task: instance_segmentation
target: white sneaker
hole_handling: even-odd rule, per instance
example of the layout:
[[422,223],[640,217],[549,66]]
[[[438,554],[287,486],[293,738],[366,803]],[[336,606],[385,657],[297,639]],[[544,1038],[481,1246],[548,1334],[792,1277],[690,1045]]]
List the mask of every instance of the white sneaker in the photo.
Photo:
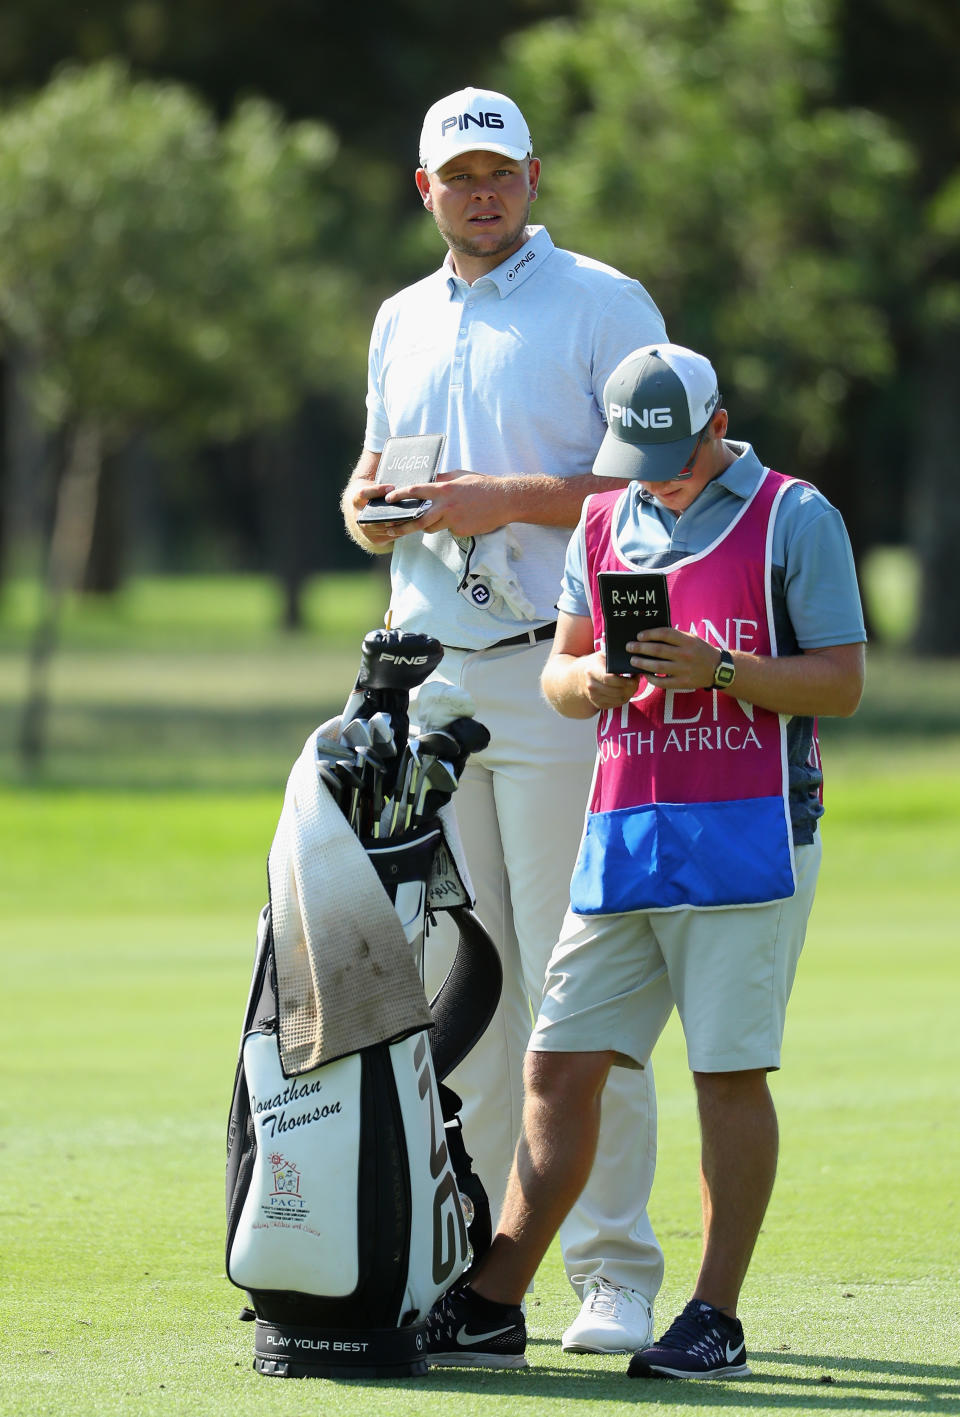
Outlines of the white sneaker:
[[579,1315],[562,1336],[562,1350],[570,1352],[605,1353],[633,1352],[650,1345],[653,1335],[652,1306],[643,1294],[635,1290],[616,1286],[599,1275],[588,1281]]

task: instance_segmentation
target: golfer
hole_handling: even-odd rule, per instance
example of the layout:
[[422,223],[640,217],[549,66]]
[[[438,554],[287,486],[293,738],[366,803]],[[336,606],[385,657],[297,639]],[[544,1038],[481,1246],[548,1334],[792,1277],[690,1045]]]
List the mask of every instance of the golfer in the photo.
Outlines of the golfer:
[[[556,627],[556,601],[567,543],[586,495],[605,486],[590,471],[605,430],[601,391],[610,372],[638,344],[666,337],[662,318],[644,287],[616,270],[555,246],[545,228],[528,224],[542,175],[526,122],[516,104],[500,93],[468,87],[433,104],[423,121],[416,188],[449,251],[439,270],[387,300],[377,315],[370,344],[365,445],[341,503],[350,536],[371,552],[391,552],[391,625],[434,635],[446,646],[436,677],[467,690],[491,736],[489,749],[472,757],[457,791],[457,816],[481,918],[500,949],[504,973],[503,1000],[490,1029],[449,1081],[463,1099],[464,1136],[497,1214],[521,1121],[523,1057],[549,956],[563,918],[595,752],[591,725],[554,714],[541,698],[539,680]],[[618,1071],[607,1092],[595,1167],[560,1236],[564,1261],[583,1307],[562,1338],[565,1348],[589,1351],[629,1351],[648,1340],[653,1300],[662,1280],[662,1254],[645,1216],[655,1160],[656,1121],[651,1073]],[[414,434],[445,434],[444,460],[436,483],[374,484],[386,438]],[[422,519],[389,526],[357,525],[357,514],[386,488],[388,501],[411,496],[431,499]],[[448,943],[435,933],[427,940],[427,992],[443,978],[449,961]]]

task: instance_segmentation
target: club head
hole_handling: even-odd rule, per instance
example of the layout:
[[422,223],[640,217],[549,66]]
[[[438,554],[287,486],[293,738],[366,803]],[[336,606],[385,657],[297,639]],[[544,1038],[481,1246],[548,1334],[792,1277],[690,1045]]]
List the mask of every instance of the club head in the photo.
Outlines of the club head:
[[340,741],[317,735],[314,741],[318,760],[341,761],[352,761],[354,756],[353,749]]
[[460,746],[461,752],[466,755],[481,752],[490,744],[490,734],[487,727],[472,717],[463,717],[454,720],[446,725],[446,732],[452,735]]
[[430,767],[426,774],[431,788],[443,792],[452,792],[456,790],[457,779],[451,762],[438,758]]
[[427,765],[422,773],[411,824],[435,815],[439,808],[449,800],[456,789],[458,780],[453,764],[442,759],[435,759]]
[[388,758],[396,755],[397,749],[390,715],[383,712],[375,712],[368,721],[373,743],[381,757]]
[[458,740],[449,732],[443,729],[435,729],[427,732],[421,732],[418,739],[421,755],[425,754],[449,760],[460,756],[462,749]]
[[354,749],[361,747],[371,747],[373,740],[373,736],[368,720],[361,717],[355,717],[345,724],[341,733],[342,741]]
[[357,766],[362,770],[367,769],[381,774],[384,770],[384,763],[379,749],[373,745],[359,744],[355,750],[355,758]]

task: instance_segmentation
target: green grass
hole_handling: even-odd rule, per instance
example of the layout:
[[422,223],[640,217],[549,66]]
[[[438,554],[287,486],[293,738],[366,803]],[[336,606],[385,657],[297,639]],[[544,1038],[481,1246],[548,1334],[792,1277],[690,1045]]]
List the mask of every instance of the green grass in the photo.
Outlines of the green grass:
[[[388,596],[380,565],[367,573],[316,578],[306,589],[304,629],[294,634],[278,631],[279,604],[275,586],[260,577],[139,579],[116,598],[70,601],[51,673],[48,750],[35,784],[52,788],[184,788],[237,791],[266,790],[281,780],[310,730],[340,709],[356,675],[363,633],[382,624]],[[960,661],[911,662],[893,635],[870,650],[865,701],[854,721],[823,724],[825,749],[868,763],[880,753],[960,766]],[[0,603],[0,782],[20,779],[16,745],[26,685],[26,648],[35,607],[35,588],[19,581],[6,588]],[[903,588],[910,576],[901,556],[880,557],[872,579],[879,618],[899,625],[911,602]],[[890,586],[886,598],[875,587]]]
[[[626,1383],[622,1359],[563,1356],[556,1337],[576,1307],[551,1251],[530,1314],[532,1370],[525,1374],[436,1373],[407,1383],[285,1385],[252,1374],[250,1329],[235,1322],[241,1299],[223,1277],[222,1177],[225,1118],[269,845],[280,793],[34,793],[12,788],[0,795],[6,1022],[0,1039],[5,1345],[0,1414],[282,1413],[314,1409],[367,1413],[483,1411],[495,1398],[498,1411],[569,1410],[571,1404],[741,1411],[780,1407],[874,1412],[958,1410],[957,1352],[960,1136],[955,1122],[960,1040],[948,1023],[960,982],[955,942],[957,823],[934,779],[879,775],[870,783],[844,781],[832,793],[823,880],[789,1018],[783,1069],[774,1082],[783,1133],[781,1174],[750,1277],[743,1312],[757,1376],[749,1382],[697,1387]],[[662,1151],[652,1211],[667,1255],[667,1279],[657,1312],[665,1320],[683,1301],[697,1262],[696,1124],[680,1036],[672,1025],[657,1055]]]
[[[249,575],[195,576],[135,578],[114,596],[71,597],[66,604],[62,629],[64,645],[73,648],[105,648],[109,650],[213,649],[274,643],[282,610],[279,586],[265,577]],[[305,636],[352,646],[358,624],[367,629],[381,622],[388,592],[385,569],[375,560],[371,574],[336,574],[314,577],[305,588],[302,607]],[[0,604],[0,649],[16,649],[26,644],[38,610],[38,588],[35,582],[17,579],[4,587]]]
[[[828,776],[825,868],[788,1021],[783,1070],[773,1082],[783,1130],[780,1176],[748,1282],[743,1311],[756,1377],[744,1383],[698,1385],[626,1383],[623,1359],[563,1356],[556,1339],[576,1308],[554,1249],[542,1268],[530,1314],[532,1370],[502,1375],[449,1370],[401,1383],[282,1383],[252,1373],[250,1329],[235,1321],[242,1299],[223,1277],[223,1164],[226,1114],[270,843],[288,769],[309,729],[340,707],[353,679],[362,632],[380,623],[385,595],[378,575],[314,586],[307,630],[293,637],[276,633],[270,587],[248,582],[140,583],[119,607],[73,606],[55,675],[50,757],[37,785],[20,783],[12,748],[30,606],[7,599],[0,622],[0,947],[4,982],[0,1058],[0,1252],[2,1259],[1,1417],[89,1417],[327,1412],[365,1417],[414,1412],[447,1417],[627,1409],[879,1413],[960,1412],[960,1199],[957,882],[960,853],[960,664],[907,664],[891,650],[872,651],[865,704],[854,721],[823,725]],[[681,1036],[672,1024],[657,1051],[661,1152],[652,1212],[668,1261],[657,1321],[664,1324],[686,1298],[699,1250],[695,1119]]]
[[[295,634],[278,630],[279,603],[274,585],[260,577],[147,579],[132,583],[120,596],[103,601],[90,597],[69,602],[50,676],[48,748],[38,781],[55,787],[183,787],[245,790],[277,783],[313,727],[340,710],[356,675],[363,633],[382,624],[388,593],[383,577],[376,569],[368,574],[322,577],[311,583],[304,597],[305,628]],[[19,777],[16,746],[27,681],[26,649],[36,607],[34,587],[15,582],[0,603],[0,781]]]

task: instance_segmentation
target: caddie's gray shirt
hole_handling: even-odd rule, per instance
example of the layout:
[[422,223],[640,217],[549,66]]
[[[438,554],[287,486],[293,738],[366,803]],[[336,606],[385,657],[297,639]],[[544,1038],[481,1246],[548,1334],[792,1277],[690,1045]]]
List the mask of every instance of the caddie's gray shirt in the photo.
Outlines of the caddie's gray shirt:
[[[389,436],[442,432],[448,435],[440,471],[462,470],[492,476],[542,474],[572,478],[589,472],[605,430],[602,396],[607,376],[623,357],[642,345],[667,339],[662,317],[644,287],[611,267],[555,247],[544,227],[529,227],[527,243],[490,273],[470,285],[455,275],[449,257],[438,271],[386,300],[377,315],[370,343],[365,448],[378,453]],[[511,567],[534,613],[527,621],[492,612],[458,594],[456,574],[413,533],[395,544],[391,561],[393,626],[434,635],[446,644],[475,649],[556,618],[556,602],[569,528],[512,524],[520,552]]]

